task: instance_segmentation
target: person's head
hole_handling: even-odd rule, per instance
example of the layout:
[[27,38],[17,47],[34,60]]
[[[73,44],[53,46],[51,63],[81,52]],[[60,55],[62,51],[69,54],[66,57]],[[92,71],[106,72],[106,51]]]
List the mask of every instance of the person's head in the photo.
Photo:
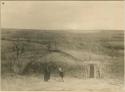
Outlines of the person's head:
[[62,68],[62,66],[60,65],[57,67]]

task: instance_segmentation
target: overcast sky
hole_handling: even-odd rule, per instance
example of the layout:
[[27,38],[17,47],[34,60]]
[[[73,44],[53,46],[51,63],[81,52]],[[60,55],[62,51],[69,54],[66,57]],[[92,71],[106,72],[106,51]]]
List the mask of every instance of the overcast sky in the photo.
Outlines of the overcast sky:
[[123,15],[123,2],[121,1],[106,1],[108,2],[102,1],[88,1],[90,2],[84,1],[5,1],[5,2],[1,7],[1,19],[2,19],[1,23],[3,28],[17,28],[36,29],[63,29],[86,30],[90,30],[111,29],[123,29]]

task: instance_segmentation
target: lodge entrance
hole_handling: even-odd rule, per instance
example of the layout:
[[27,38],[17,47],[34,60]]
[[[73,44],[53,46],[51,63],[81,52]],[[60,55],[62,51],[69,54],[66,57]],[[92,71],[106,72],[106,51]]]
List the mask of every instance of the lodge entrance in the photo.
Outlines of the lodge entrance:
[[90,78],[94,78],[94,64],[90,64],[90,72],[89,76]]
[[105,65],[98,63],[100,62],[94,61],[89,62],[91,61],[89,61],[85,61],[87,62],[84,62],[83,66],[82,70],[83,68],[83,77],[86,78],[101,78],[102,76],[102,70],[104,66]]

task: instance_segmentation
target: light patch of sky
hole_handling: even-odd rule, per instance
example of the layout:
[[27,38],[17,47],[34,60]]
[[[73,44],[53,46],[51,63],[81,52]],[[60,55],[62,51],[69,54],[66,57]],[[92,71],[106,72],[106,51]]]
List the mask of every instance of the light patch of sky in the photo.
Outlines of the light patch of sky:
[[102,29],[107,30],[114,29],[119,30],[123,30],[124,28],[124,4],[120,1],[114,2],[116,1],[110,1],[106,2],[102,1],[88,1],[90,2],[84,1],[85,2],[81,1],[5,1],[4,0],[5,4],[1,6],[1,23],[3,28],[9,28],[28,29],[41,29],[60,30],[100,30]]

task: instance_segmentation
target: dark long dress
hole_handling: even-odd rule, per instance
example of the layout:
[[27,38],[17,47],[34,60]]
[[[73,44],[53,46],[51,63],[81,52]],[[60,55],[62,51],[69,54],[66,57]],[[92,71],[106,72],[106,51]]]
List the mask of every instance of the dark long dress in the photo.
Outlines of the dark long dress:
[[48,81],[50,78],[50,70],[48,66],[46,65],[45,64],[44,75],[44,81]]

